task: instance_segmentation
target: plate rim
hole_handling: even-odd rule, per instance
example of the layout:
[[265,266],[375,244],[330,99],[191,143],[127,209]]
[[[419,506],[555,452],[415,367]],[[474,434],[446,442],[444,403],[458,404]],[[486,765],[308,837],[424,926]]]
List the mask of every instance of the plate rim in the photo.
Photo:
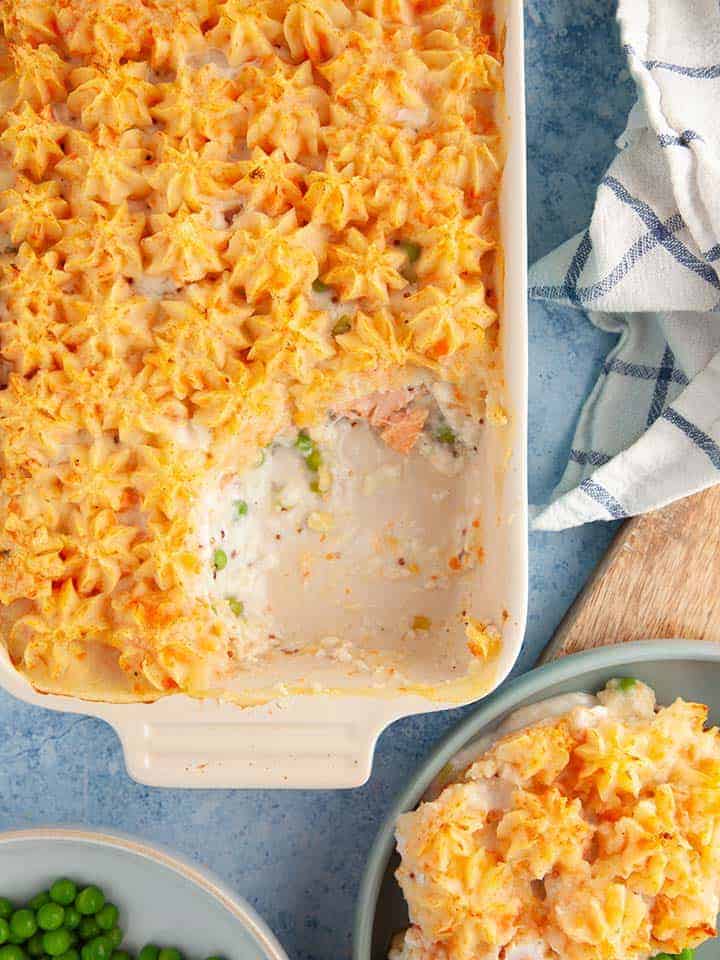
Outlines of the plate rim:
[[661,660],[673,661],[680,660],[720,661],[720,642],[677,639],[650,639],[602,646],[570,655],[535,668],[505,683],[481,702],[471,713],[456,724],[428,752],[392,803],[377,832],[368,854],[359,887],[353,921],[352,960],[370,960],[373,930],[378,896],[389,859],[394,849],[394,828],[399,815],[415,807],[429,785],[445,764],[474,736],[485,726],[551,684],[578,677],[594,669]]
[[157,863],[180,875],[212,896],[250,932],[269,960],[290,960],[271,929],[255,909],[241,896],[230,890],[228,886],[205,867],[201,867],[162,847],[150,843],[139,837],[110,830],[92,831],[81,827],[48,825],[0,832],[0,846],[31,840],[67,840],[97,846],[121,849],[137,857]]

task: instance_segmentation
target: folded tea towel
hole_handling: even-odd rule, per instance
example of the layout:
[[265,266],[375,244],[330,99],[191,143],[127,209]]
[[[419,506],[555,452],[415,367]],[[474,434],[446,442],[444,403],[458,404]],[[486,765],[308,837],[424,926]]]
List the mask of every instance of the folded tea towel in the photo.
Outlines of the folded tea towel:
[[595,520],[619,518],[645,512],[720,481],[720,0],[618,0],[618,16],[622,41],[640,95],[618,144],[619,151],[599,186],[590,227],[536,264],[531,271],[530,295],[586,310],[596,326],[621,335],[581,413],[567,467],[550,503],[535,516],[535,529],[558,530]]

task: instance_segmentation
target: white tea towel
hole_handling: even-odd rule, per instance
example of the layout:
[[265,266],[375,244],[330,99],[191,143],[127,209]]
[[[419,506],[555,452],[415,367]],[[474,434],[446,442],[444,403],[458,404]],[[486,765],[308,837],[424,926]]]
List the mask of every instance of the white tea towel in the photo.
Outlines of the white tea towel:
[[618,144],[619,152],[599,186],[590,227],[532,267],[529,294],[587,310],[593,324],[621,335],[582,411],[567,468],[550,504],[535,517],[535,529],[557,530],[600,519],[614,519],[645,512],[720,481],[720,0],[618,0],[618,16],[622,41],[640,95]]

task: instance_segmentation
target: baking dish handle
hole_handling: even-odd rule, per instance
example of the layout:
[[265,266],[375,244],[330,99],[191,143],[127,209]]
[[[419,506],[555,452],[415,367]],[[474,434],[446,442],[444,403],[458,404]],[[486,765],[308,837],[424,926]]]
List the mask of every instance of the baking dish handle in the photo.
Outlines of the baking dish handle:
[[330,716],[327,706],[307,698],[298,698],[301,702],[282,703],[240,711],[235,708],[216,708],[212,716],[203,717],[202,705],[191,705],[190,713],[201,713],[184,719],[158,716],[141,723],[111,720],[122,742],[128,774],[138,782],[152,786],[210,788],[284,788],[329,789],[361,786],[370,776],[375,744],[380,733],[390,722],[408,711],[398,708],[397,702],[377,705],[364,698],[334,699]]

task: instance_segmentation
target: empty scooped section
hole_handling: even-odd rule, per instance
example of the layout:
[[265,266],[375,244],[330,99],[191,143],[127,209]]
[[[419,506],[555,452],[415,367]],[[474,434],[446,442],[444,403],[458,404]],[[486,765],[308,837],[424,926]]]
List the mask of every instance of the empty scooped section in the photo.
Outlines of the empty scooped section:
[[[491,669],[501,651],[503,626],[510,615],[499,591],[487,588],[497,573],[493,527],[497,527],[493,471],[489,469],[483,423],[452,425],[429,392],[423,391],[404,408],[403,422],[389,420],[398,412],[374,416],[376,406],[358,403],[311,430],[286,433],[265,451],[261,464],[222,485],[209,486],[198,508],[197,536],[202,568],[197,588],[236,635],[237,656],[257,658],[253,678],[271,663],[275,679],[280,668],[283,683],[298,683],[309,677],[314,686],[401,686],[462,678],[472,662]],[[410,448],[396,442],[398,425],[414,431],[423,420]]]

